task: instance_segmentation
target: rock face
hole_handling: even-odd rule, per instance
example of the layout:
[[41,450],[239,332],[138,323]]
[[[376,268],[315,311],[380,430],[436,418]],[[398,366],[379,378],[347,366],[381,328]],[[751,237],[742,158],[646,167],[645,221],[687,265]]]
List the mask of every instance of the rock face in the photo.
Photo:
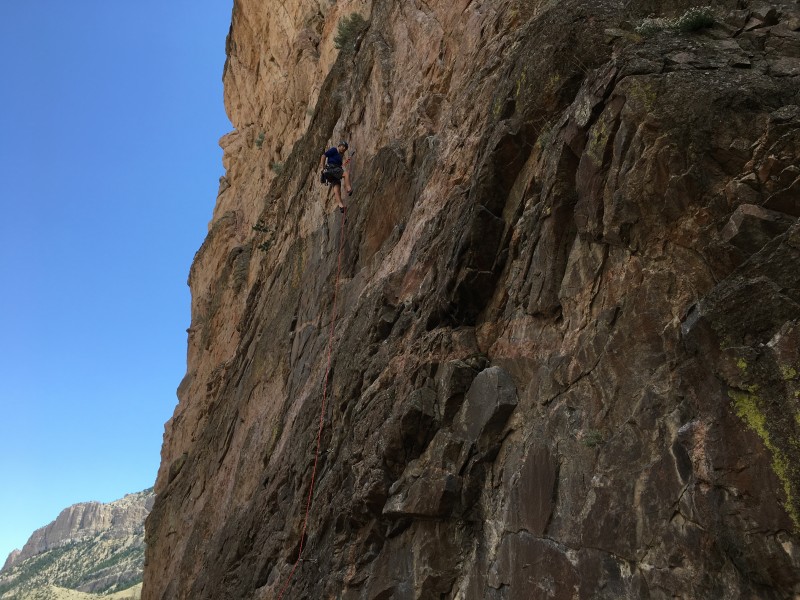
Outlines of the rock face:
[[21,550],[16,549],[11,552],[7,558],[5,563],[3,569],[4,570],[11,567],[18,562],[18,559],[21,554]]
[[55,521],[33,533],[21,551],[12,552],[0,573],[0,598],[15,598],[36,593],[43,594],[48,586],[55,585],[81,592],[108,592],[125,589],[141,581],[144,556],[144,521],[154,502],[155,495],[152,488],[107,504],[93,502],[76,504],[62,511]]
[[[208,234],[189,275],[193,298],[187,369],[174,416],[167,424],[154,508],[148,520],[144,599],[292,598],[508,600],[538,598],[793,598],[800,593],[800,8],[796,2],[718,1],[713,26],[693,32],[667,29],[640,35],[633,28],[649,15],[679,18],[693,3],[682,0],[570,0],[285,2],[278,8],[253,0],[235,0],[227,51],[225,102],[235,130],[223,138],[225,174]],[[317,180],[320,151],[343,138],[356,150],[351,173],[356,190],[344,221]],[[333,46],[338,23],[356,11],[367,20],[339,54]]]

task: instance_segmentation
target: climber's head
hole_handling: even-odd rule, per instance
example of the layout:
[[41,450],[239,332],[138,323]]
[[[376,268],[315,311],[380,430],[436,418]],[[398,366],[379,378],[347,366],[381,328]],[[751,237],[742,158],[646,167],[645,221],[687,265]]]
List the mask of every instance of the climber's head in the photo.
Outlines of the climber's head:
[[341,154],[342,154],[347,151],[348,147],[349,147],[346,141],[340,141],[337,147],[337,148]]

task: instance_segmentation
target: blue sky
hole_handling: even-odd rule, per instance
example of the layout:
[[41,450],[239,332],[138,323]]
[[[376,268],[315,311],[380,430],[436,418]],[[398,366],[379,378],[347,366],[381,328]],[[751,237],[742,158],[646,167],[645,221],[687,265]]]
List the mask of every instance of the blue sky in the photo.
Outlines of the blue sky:
[[176,405],[175,391],[186,369],[186,330],[190,320],[190,297],[186,282],[191,261],[205,235],[223,170],[218,139],[232,129],[223,108],[221,79],[233,0],[79,0],[25,0],[0,2],[0,380],[0,567],[11,549],[22,546],[34,529],[46,525],[70,504],[92,500],[107,502],[154,485],[164,425]]

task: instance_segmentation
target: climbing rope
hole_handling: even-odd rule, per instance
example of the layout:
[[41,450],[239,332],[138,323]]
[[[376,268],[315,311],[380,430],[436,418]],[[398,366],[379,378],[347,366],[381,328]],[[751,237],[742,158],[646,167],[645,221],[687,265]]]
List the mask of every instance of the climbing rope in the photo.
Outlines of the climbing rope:
[[302,558],[304,547],[305,537],[316,479],[316,475],[324,425],[324,419],[327,396],[328,383],[331,366],[333,337],[337,316],[337,300],[342,258],[344,245],[346,214],[346,210],[341,213],[340,242],[337,263],[337,270],[334,288],[331,323],[329,333],[327,352],[327,363],[324,380],[317,439],[317,443],[305,513],[300,538],[298,556],[278,596],[278,600],[282,599]]

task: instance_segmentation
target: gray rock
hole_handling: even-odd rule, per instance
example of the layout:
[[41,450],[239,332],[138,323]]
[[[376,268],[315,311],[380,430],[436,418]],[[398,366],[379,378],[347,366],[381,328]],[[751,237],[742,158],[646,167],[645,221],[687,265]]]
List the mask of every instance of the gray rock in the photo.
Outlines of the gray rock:
[[498,442],[501,434],[511,414],[517,405],[516,387],[511,376],[500,367],[494,366],[480,372],[475,378],[466,395],[464,404],[454,420],[453,427],[454,434],[471,443],[476,444],[481,451],[485,451]]
[[749,204],[745,204],[738,207],[731,217],[728,223],[722,232],[722,238],[738,248],[747,255],[758,251],[773,238],[789,229],[795,220],[785,214]]

